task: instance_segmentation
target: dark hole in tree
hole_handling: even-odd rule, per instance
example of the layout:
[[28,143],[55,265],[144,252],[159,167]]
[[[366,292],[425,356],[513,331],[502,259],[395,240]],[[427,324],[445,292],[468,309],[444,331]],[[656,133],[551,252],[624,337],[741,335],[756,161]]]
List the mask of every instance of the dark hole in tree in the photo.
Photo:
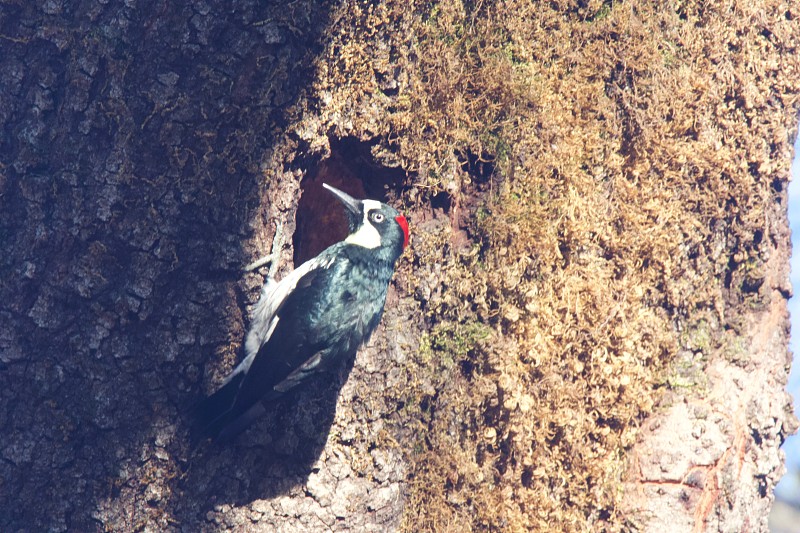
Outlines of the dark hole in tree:
[[468,380],[472,379],[474,371],[474,363],[468,360],[461,361],[460,367],[462,375]]
[[760,498],[766,498],[768,493],[768,485],[766,481],[766,477],[762,475],[757,476],[758,482],[758,490]]
[[379,141],[364,142],[352,137],[330,140],[331,154],[311,169],[301,183],[301,194],[296,215],[297,226],[294,235],[294,264],[298,265],[317,255],[329,246],[345,238],[348,232],[347,221],[342,205],[331,193],[323,188],[321,184],[326,183],[343,191],[357,199],[368,198],[390,203],[397,199],[405,184],[406,173],[402,168],[385,166],[375,161],[371,150]]
[[753,237],[753,243],[756,247],[757,246],[762,243],[764,233],[762,232],[764,231],[759,229],[754,232]]
[[451,203],[451,196],[444,192],[442,192],[435,195],[431,198],[431,207],[434,209],[440,209],[447,213],[450,211]]
[[484,184],[488,183],[494,174],[495,166],[495,156],[486,152],[479,154],[474,153],[469,149],[464,151],[456,151],[456,155],[463,170],[469,174],[478,184]]
[[527,488],[531,488],[533,484],[533,472],[530,467],[526,467],[523,471],[521,478],[522,485]]

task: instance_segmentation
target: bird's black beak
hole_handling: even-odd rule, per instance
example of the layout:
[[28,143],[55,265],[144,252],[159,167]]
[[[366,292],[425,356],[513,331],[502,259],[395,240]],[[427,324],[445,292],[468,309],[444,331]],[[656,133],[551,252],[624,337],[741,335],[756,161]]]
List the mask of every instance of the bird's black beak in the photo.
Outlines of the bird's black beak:
[[327,184],[323,183],[323,187],[333,193],[345,206],[349,212],[348,214],[355,216],[357,220],[360,220],[362,213],[361,202],[355,199],[349,195]]

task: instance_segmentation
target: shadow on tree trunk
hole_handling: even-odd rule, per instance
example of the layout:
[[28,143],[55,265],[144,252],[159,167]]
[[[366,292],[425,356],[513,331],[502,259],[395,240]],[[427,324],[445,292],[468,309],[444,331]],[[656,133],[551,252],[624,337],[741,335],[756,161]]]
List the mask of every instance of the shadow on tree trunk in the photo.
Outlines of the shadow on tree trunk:
[[[1,3],[0,12],[0,236],[4,251],[0,264],[0,451],[0,530],[126,530],[167,527],[173,509],[180,506],[185,526],[205,518],[194,512],[210,502],[239,502],[276,494],[301,479],[319,455],[332,419],[338,387],[328,385],[282,406],[232,446],[209,450],[186,471],[188,450],[181,412],[204,393],[201,384],[241,341],[247,323],[246,306],[257,298],[260,278],[242,275],[241,268],[263,249],[242,248],[265,221],[259,219],[277,194],[292,197],[291,187],[263,189],[263,158],[293,119],[286,114],[312,80],[313,61],[335,3],[196,2],[185,5],[151,2],[46,4]],[[181,479],[188,481],[179,503],[174,492]],[[241,480],[231,473],[246,468]]]
[[349,360],[340,370],[338,375],[320,376],[310,382],[304,388],[292,391],[279,401],[266,406],[267,411],[263,417],[242,433],[226,442],[207,443],[196,450],[188,460],[185,474],[179,482],[174,504],[178,510],[177,517],[191,521],[199,506],[200,516],[220,505],[229,504],[239,506],[261,499],[269,499],[286,494],[292,488],[305,483],[326,443],[335,412],[338,395],[353,362]]

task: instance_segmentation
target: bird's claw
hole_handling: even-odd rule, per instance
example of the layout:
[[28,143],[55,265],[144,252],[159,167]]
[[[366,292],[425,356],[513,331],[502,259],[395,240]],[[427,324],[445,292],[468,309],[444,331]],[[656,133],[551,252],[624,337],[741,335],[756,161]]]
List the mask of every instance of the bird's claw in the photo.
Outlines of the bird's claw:
[[273,278],[277,272],[279,265],[280,254],[283,247],[284,241],[283,229],[281,223],[277,223],[270,254],[264,256],[251,263],[244,267],[244,271],[250,272],[260,268],[268,263],[270,264],[268,275],[269,278]]

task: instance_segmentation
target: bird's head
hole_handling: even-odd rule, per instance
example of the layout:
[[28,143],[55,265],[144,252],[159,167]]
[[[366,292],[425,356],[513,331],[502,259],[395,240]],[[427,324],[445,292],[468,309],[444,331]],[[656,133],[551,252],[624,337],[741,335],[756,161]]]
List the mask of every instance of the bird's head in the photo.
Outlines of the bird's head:
[[357,200],[345,193],[327,184],[322,185],[332,193],[344,204],[349,224],[349,234],[344,242],[370,249],[389,249],[396,252],[395,258],[401,254],[409,242],[409,228],[405,217],[392,207],[388,205],[375,200]]

